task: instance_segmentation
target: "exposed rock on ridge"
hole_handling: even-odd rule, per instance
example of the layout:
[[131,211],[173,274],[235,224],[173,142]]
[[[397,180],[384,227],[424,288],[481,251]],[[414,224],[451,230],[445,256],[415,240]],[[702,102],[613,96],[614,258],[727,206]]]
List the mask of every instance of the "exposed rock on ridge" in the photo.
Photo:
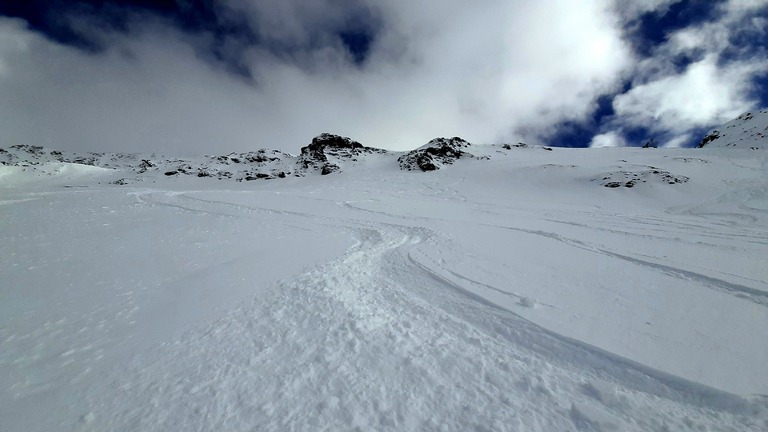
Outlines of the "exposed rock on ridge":
[[648,166],[643,168],[631,170],[632,171],[625,170],[614,172],[604,173],[601,179],[593,179],[593,181],[599,180],[601,185],[608,188],[615,188],[622,187],[631,188],[645,183],[666,184],[674,185],[675,184],[685,183],[689,181],[688,177],[680,175],[676,175],[669,172],[653,166]]
[[[71,153],[55,151],[36,146],[16,145],[0,151],[0,177],[5,173],[25,172],[34,176],[57,175],[73,168],[67,164],[89,165],[100,168],[108,168],[105,182],[120,185],[126,185],[138,182],[185,177],[193,177],[223,180],[229,179],[237,182],[332,174],[344,170],[353,170],[368,163],[377,169],[396,169],[422,172],[439,170],[461,159],[479,160],[512,157],[512,153],[553,149],[547,147],[529,146],[525,144],[473,145],[459,137],[434,139],[411,152],[394,152],[368,147],[347,137],[325,133],[316,137],[295,156],[276,150],[262,150],[218,156],[205,156],[194,158],[169,158],[152,154],[97,153]],[[596,173],[592,180],[608,188],[626,187],[630,188],[646,184],[678,184],[687,182],[689,177],[673,174],[658,167],[630,165],[620,167],[619,171]],[[546,168],[561,165],[545,164],[539,166]],[[13,166],[18,168],[3,170],[1,166]]]
[[377,149],[363,146],[362,144],[347,137],[327,133],[323,133],[313,139],[311,144],[302,148],[298,161],[299,168],[305,172],[314,170],[319,171],[323,175],[330,174],[341,170],[339,163],[348,162],[357,162],[359,156],[366,154],[381,153],[386,153],[385,150]]
[[698,147],[719,148],[731,147],[757,150],[768,148],[768,109],[764,109],[757,111],[747,112],[734,119],[720,127],[709,132],[698,145]]
[[427,144],[412,151],[398,158],[398,162],[401,169],[406,170],[411,170],[432,171],[440,169],[442,166],[452,164],[457,160],[468,154],[464,150],[470,147],[470,143],[458,137],[451,138],[437,138],[432,140]]

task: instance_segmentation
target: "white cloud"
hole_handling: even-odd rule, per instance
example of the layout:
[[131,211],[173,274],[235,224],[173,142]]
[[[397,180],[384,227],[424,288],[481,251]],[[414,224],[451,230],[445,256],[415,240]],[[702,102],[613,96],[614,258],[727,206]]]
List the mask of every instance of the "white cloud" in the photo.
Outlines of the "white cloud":
[[[743,22],[745,17],[768,4],[766,0],[732,1],[719,4],[719,13],[716,20],[681,29],[669,35],[666,42],[655,48],[651,57],[637,62],[633,76],[632,89],[615,97],[613,103],[615,114],[602,130],[607,131],[620,131],[626,128],[643,127],[666,137],[668,146],[679,146],[697,128],[709,127],[724,123],[756,105],[753,94],[753,79],[768,72],[768,59],[765,50],[741,50],[738,56],[723,59],[724,52],[732,48],[731,39],[738,32],[764,30],[744,27]],[[678,64],[682,55],[695,60],[681,71]]]
[[[694,128],[716,124],[755,106],[749,92],[752,78],[768,69],[765,50],[748,51],[728,62],[719,61],[735,31],[765,32],[750,14],[768,5],[768,0],[720,2],[718,20],[676,31],[645,60],[636,59],[622,29],[647,11],[661,13],[676,0],[511,2],[504,0],[488,0],[480,4],[456,0],[366,2],[351,3],[332,0],[253,0],[215,5],[219,12],[237,13],[251,23],[263,44],[254,46],[238,45],[231,52],[254,77],[255,86],[231,76],[199,56],[210,47],[212,36],[183,34],[157,19],[134,24],[128,36],[115,33],[103,36],[109,47],[105,54],[93,55],[54,43],[26,29],[21,20],[0,19],[0,146],[27,143],[69,149],[210,153],[268,147],[294,152],[324,130],[350,136],[368,145],[401,150],[417,147],[435,136],[461,136],[474,142],[520,140],[536,143],[556,134],[558,122],[587,120],[596,107],[596,97],[619,90],[618,86],[631,76],[632,88],[614,99],[614,115],[592,143],[623,143],[621,132],[637,125],[651,129],[659,138],[675,145]],[[332,29],[350,25],[349,20],[362,20],[378,30],[365,64],[355,65]],[[696,60],[682,71],[676,61],[683,54]]]
[[626,142],[622,136],[622,135],[616,132],[608,132],[608,133],[596,135],[590,143],[589,147],[596,148],[613,147],[617,147],[626,146]]
[[[252,90],[240,81],[223,78],[220,72],[196,60],[192,47],[178,39],[165,37],[162,44],[154,44],[152,38],[156,33],[132,41],[126,40],[103,56],[96,56],[50,42],[21,28],[18,23],[1,20],[0,25],[0,56],[7,69],[0,79],[0,131],[0,146],[16,144],[33,144],[65,149],[143,151],[159,149],[177,149],[187,152],[200,152],[252,145],[259,141],[258,129],[254,128],[250,112],[269,113],[269,109],[257,98],[246,97]],[[6,42],[20,39],[25,41],[25,46]]]
[[[479,143],[518,138],[516,131],[527,130],[536,135],[546,135],[553,124],[566,119],[583,120],[594,107],[596,97],[618,85],[622,73],[632,65],[631,55],[621,36],[621,24],[607,2],[585,1],[511,2],[498,0],[475,4],[455,0],[415,2],[401,0],[370,5],[382,25],[368,61],[361,67],[353,65],[340,42],[327,33],[319,43],[311,38],[329,22],[338,19],[339,2],[280,1],[243,3],[241,12],[256,22],[262,38],[299,47],[286,58],[260,46],[245,48],[242,61],[254,74],[256,86],[250,86],[197,59],[194,47],[204,46],[203,41],[150,22],[129,38],[110,35],[111,48],[103,55],[88,55],[51,42],[22,28],[16,20],[0,20],[0,57],[4,70],[0,85],[0,129],[4,130],[0,146],[18,143],[42,144],[65,149],[213,152],[269,147],[295,152],[317,134],[326,131],[348,135],[370,146],[410,150],[436,136],[458,135]],[[7,41],[20,38],[28,41],[29,49],[17,50]]]
[[726,19],[737,19],[747,14],[757,11],[764,11],[767,6],[768,8],[768,0],[730,0],[724,5],[726,13],[725,15]]
[[630,1],[620,0],[615,0],[613,6],[626,21],[637,17],[643,14],[653,12],[664,12],[672,4],[680,2],[682,0],[634,0]]
[[681,74],[668,76],[634,87],[630,91],[616,97],[613,104],[616,115],[623,125],[640,126],[659,131],[669,131],[677,134],[685,132],[697,127],[707,126],[718,122],[723,123],[735,117],[745,110],[752,102],[747,98],[750,87],[749,78],[767,67],[768,62],[756,63],[735,63],[725,66],[718,66],[716,56],[710,54],[702,60],[692,64]]
[[681,134],[683,135],[676,136],[668,140],[667,142],[663,144],[663,147],[674,148],[685,146],[686,144],[690,144],[691,136],[690,134]]

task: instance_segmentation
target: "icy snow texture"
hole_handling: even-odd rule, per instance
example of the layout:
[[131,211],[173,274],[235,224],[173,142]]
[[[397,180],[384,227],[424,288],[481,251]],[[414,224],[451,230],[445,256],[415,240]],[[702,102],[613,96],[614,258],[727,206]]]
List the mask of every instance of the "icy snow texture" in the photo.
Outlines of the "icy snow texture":
[[[117,169],[108,170],[52,160],[0,165],[0,431],[442,430],[621,431],[674,430],[765,431],[768,424],[768,343],[768,156],[762,151],[731,149],[556,149],[516,146],[466,146],[471,155],[432,173],[400,171],[395,153],[372,152],[336,159],[341,169],[325,177],[318,171],[271,181],[247,182],[229,178],[165,175],[161,158],[140,173],[141,157],[122,167],[113,155],[98,156]],[[635,174],[646,180],[630,188],[605,188],[602,179]],[[648,172],[653,168],[689,181],[672,183]],[[125,178],[142,179],[124,186],[111,183]]]

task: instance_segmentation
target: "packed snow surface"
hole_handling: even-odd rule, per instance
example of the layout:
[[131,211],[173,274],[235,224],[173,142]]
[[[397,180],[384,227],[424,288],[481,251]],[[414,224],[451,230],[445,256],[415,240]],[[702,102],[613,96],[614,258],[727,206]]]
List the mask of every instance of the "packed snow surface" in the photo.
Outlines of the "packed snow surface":
[[[122,158],[102,155],[80,162],[39,149],[34,162],[20,162],[21,148],[6,151],[0,178],[0,431],[490,430],[537,431],[768,431],[768,155],[762,150],[723,148],[683,149],[549,149],[520,145],[466,146],[460,151],[471,156],[440,163],[430,172],[400,170],[398,154],[355,147],[307,151],[298,162],[270,153],[250,154],[265,181],[244,181],[252,168],[239,162],[243,155],[202,159],[205,169],[186,161],[140,156],[125,164]],[[330,176],[304,162],[321,153]]]

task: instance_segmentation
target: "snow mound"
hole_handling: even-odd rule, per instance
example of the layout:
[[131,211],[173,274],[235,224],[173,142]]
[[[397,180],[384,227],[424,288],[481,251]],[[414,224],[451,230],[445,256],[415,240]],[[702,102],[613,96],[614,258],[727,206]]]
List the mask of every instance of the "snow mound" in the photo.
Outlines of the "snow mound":
[[5,149],[0,148],[0,185],[7,186],[45,180],[64,180],[93,178],[105,174],[114,172],[106,162],[97,167],[97,159],[100,163],[101,155],[91,153],[81,156],[64,155],[64,153],[39,146],[21,145],[15,145]]
[[432,140],[428,143],[398,158],[398,162],[402,170],[410,170],[433,171],[438,170],[443,166],[452,164],[457,160],[470,154],[466,150],[472,145],[468,142],[458,137],[451,138],[437,138]]
[[737,148],[760,149],[764,149],[768,147],[768,109],[763,109],[756,112],[746,112],[735,119],[714,130],[710,131],[699,144],[698,147],[719,148],[732,147]]
[[9,186],[35,182],[40,182],[46,179],[55,180],[69,180],[92,179],[101,175],[114,172],[110,169],[72,163],[62,162],[43,162],[41,163],[22,165],[8,165],[0,164],[0,186]]

